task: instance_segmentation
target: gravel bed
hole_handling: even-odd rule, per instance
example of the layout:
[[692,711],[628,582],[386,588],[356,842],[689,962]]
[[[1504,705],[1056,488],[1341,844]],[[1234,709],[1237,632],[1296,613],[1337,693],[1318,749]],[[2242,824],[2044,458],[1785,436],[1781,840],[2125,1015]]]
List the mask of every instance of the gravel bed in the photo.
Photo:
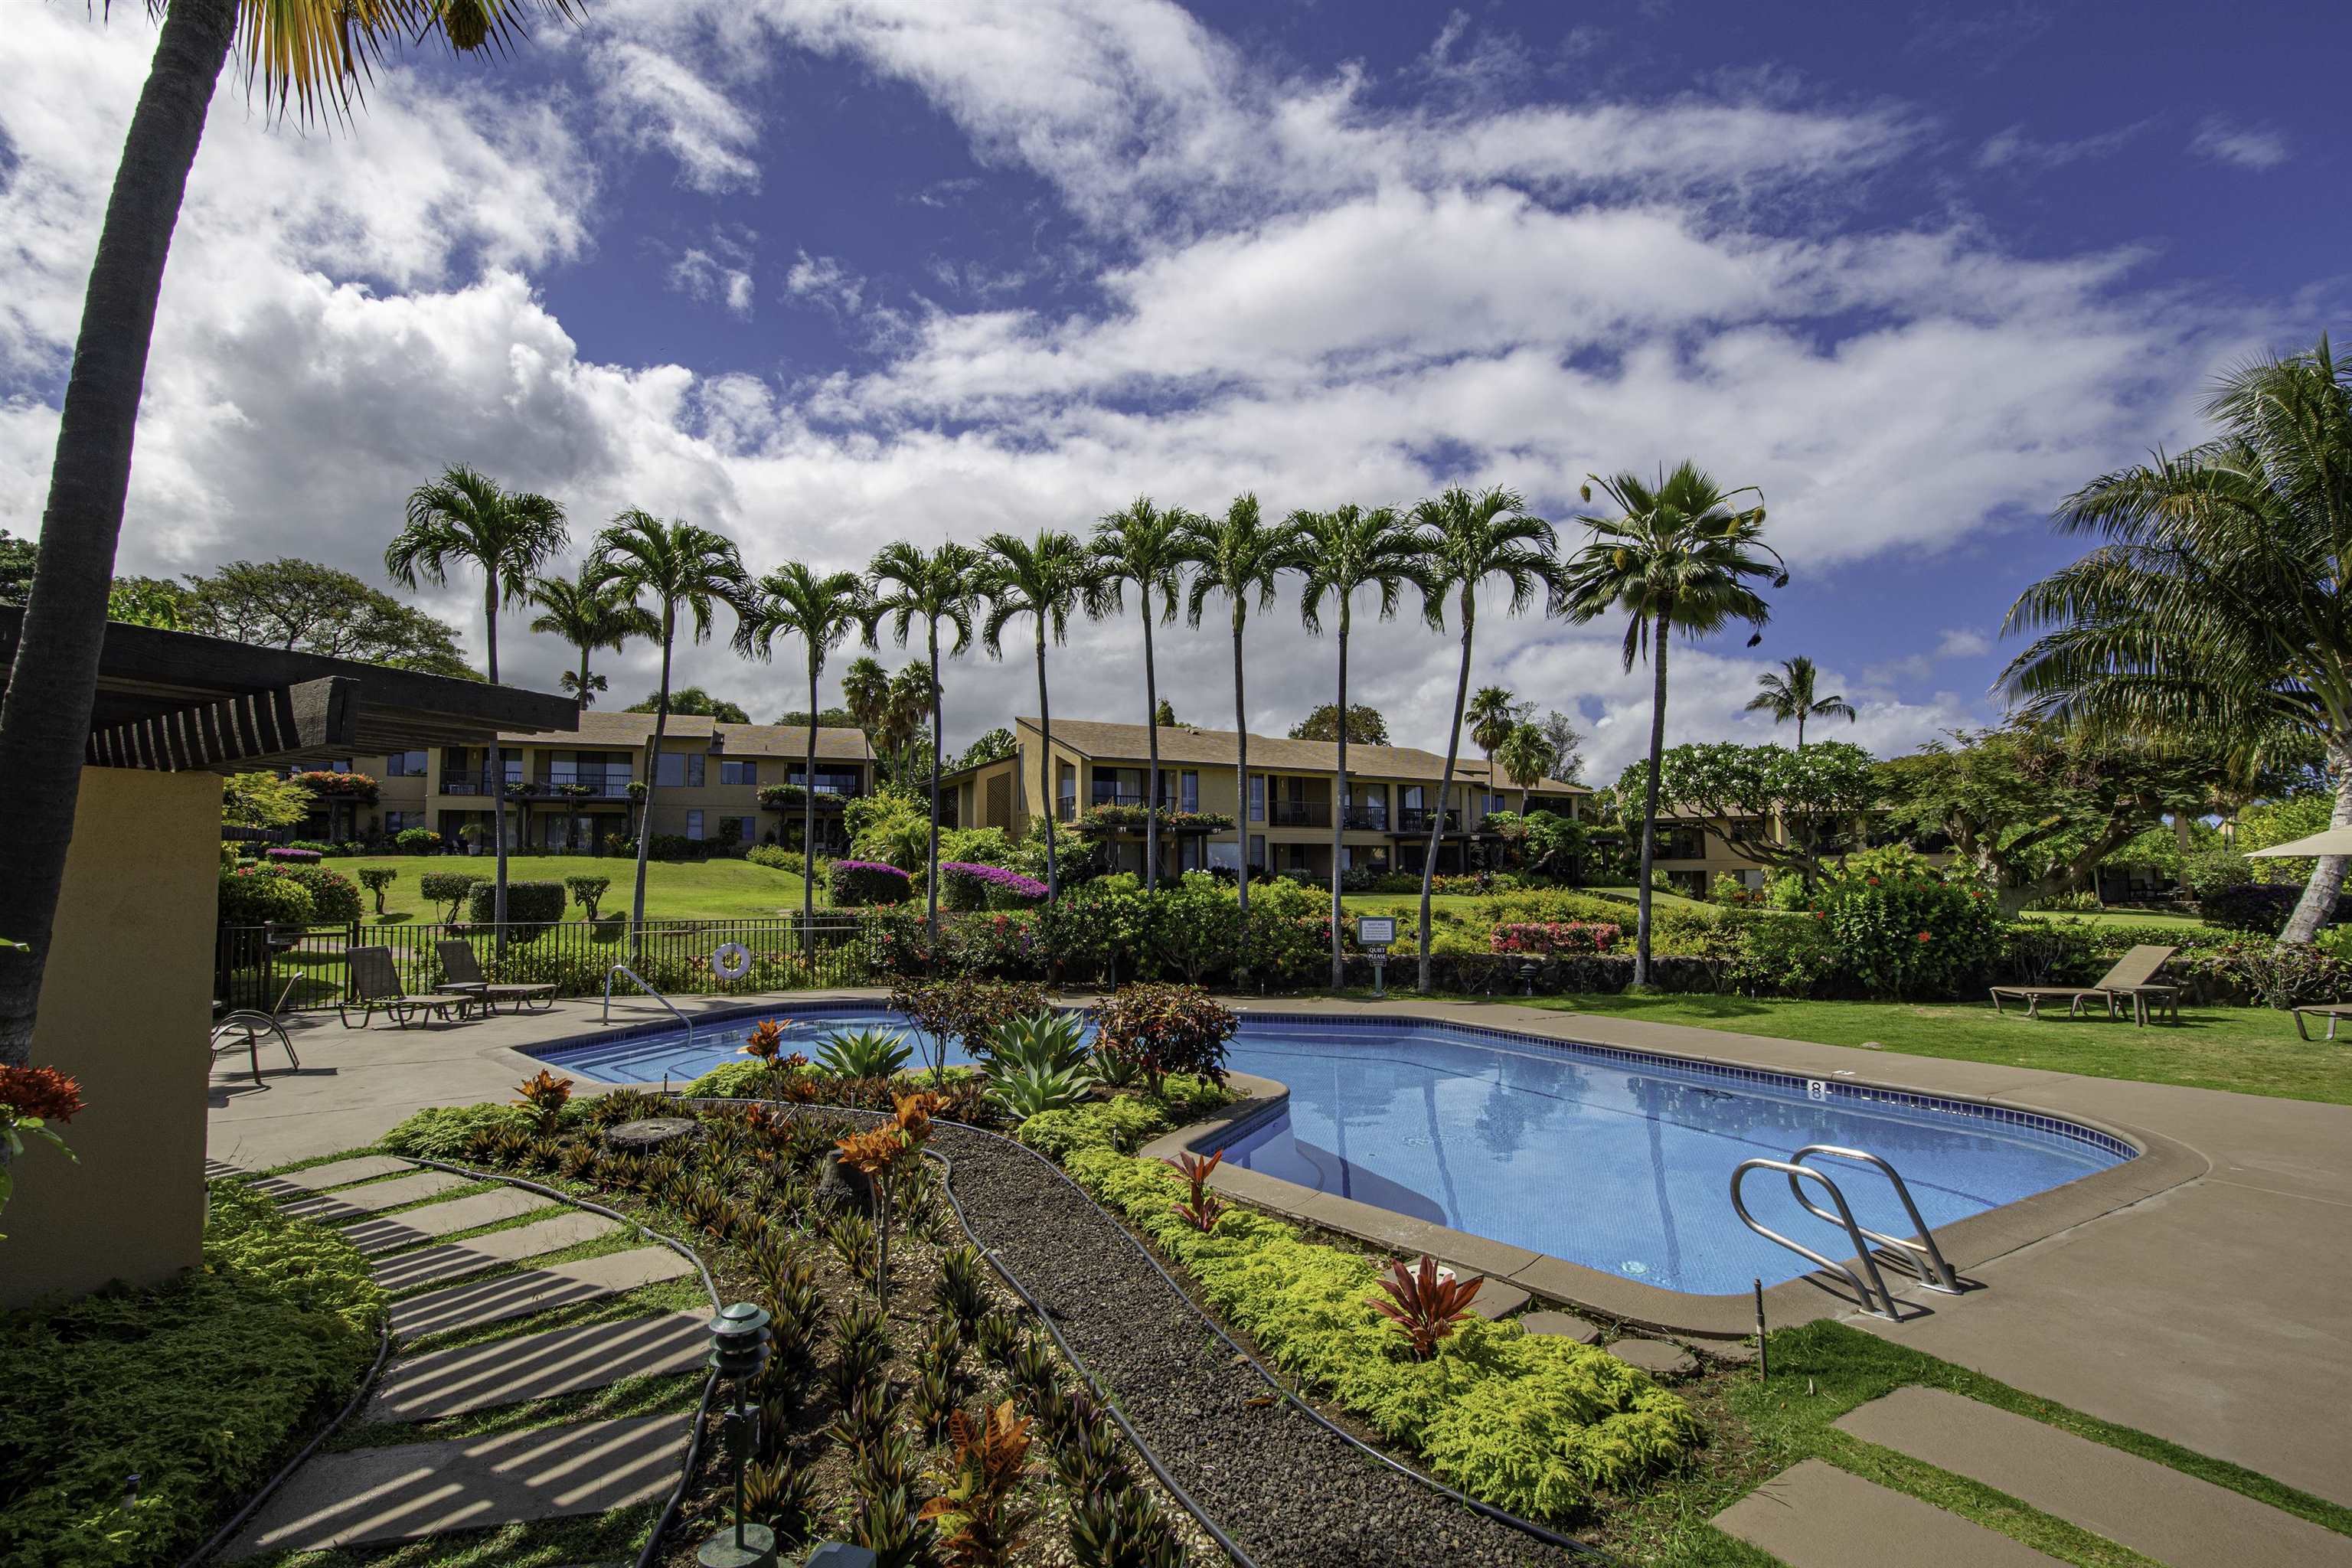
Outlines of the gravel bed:
[[952,1161],[952,1189],[974,1231],[1042,1305],[1071,1348],[1112,1391],[1122,1412],[1173,1477],[1261,1568],[1357,1568],[1360,1565],[1562,1565],[1586,1561],[1470,1510],[1373,1459],[1270,1390],[1134,1247],[1124,1226],[1026,1151],[966,1129],[936,1126],[932,1144]]

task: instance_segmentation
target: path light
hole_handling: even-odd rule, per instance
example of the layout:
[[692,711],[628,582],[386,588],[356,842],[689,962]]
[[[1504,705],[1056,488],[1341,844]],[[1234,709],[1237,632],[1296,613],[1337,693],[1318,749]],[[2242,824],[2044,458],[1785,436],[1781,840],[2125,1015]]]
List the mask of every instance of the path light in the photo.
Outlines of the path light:
[[1517,973],[1523,983],[1523,994],[1531,997],[1533,994],[1533,984],[1538,972],[1538,965],[1532,958],[1521,962],[1517,966]]
[[714,1346],[708,1363],[715,1373],[732,1382],[734,1401],[723,1418],[735,1494],[734,1530],[711,1538],[698,1550],[697,1561],[704,1568],[776,1568],[777,1557],[773,1532],[764,1525],[746,1523],[744,1468],[757,1443],[759,1410],[749,1402],[750,1384],[770,1358],[770,1314],[752,1303],[738,1302],[726,1306],[708,1326]]

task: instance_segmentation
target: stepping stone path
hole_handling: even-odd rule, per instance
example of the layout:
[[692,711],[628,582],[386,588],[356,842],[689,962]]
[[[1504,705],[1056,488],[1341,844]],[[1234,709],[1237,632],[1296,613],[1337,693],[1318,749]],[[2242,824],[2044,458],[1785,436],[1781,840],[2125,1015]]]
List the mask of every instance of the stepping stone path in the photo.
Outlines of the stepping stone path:
[[1716,1527],[1795,1568],[2048,1568],[2056,1561],[2008,1537],[1907,1495],[1885,1489],[1819,1459],[1807,1459],[1770,1480],[1714,1518]]
[[1575,1314],[1556,1310],[1542,1310],[1525,1314],[1517,1320],[1525,1331],[1530,1334],[1565,1337],[1584,1344],[1593,1344],[1601,1337],[1602,1329]]
[[1698,1364],[1696,1358],[1682,1347],[1664,1342],[1642,1339],[1620,1339],[1604,1347],[1609,1353],[1645,1372],[1661,1376],[1682,1376],[1696,1372]]
[[2019,1415],[1940,1390],[1908,1386],[1852,1411],[1834,1425],[1851,1434],[1976,1480],[2174,1568],[2352,1568],[2352,1540],[2227,1489]]
[[1465,1270],[1464,1279],[1478,1278],[1483,1280],[1478,1295],[1470,1302],[1470,1310],[1479,1317],[1492,1321],[1506,1317],[1527,1307],[1532,1300],[1532,1295],[1525,1289],[1494,1278],[1475,1276]]
[[[663,1497],[675,1484],[695,1416],[679,1414],[547,1426],[490,1436],[383,1446],[313,1457],[273,1496],[224,1554],[230,1560],[289,1549],[315,1551],[606,1511]],[[649,1246],[475,1281],[465,1277],[618,1233],[621,1224],[512,1186],[433,1202],[467,1179],[424,1170],[382,1156],[362,1156],[262,1181],[288,1214],[341,1225],[388,1290],[436,1286],[393,1306],[390,1325],[395,1342],[505,1321],[695,1273],[694,1264],[666,1247]],[[669,1311],[623,1321],[518,1334],[394,1360],[362,1417],[376,1423],[423,1421],[596,1389],[634,1376],[692,1374],[708,1355],[707,1314]],[[527,1224],[436,1247],[437,1237],[530,1215]],[[392,1217],[375,1212],[403,1203],[422,1204]]]

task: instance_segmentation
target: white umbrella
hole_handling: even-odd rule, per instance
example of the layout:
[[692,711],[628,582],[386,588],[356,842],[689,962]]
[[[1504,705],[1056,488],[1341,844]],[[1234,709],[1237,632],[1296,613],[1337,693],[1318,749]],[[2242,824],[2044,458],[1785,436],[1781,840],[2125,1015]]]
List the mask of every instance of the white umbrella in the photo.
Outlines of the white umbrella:
[[2251,852],[2249,858],[2307,858],[2322,856],[2352,855],[2352,826],[2333,828],[2302,838]]

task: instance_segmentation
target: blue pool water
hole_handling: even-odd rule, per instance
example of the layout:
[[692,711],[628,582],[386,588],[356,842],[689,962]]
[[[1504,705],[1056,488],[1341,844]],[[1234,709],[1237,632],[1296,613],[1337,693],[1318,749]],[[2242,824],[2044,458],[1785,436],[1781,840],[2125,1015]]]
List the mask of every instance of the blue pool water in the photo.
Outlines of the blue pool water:
[[[1246,1130],[1226,1152],[1227,1163],[1670,1289],[1719,1295],[1804,1274],[1804,1261],[1742,1227],[1727,1202],[1730,1172],[1746,1158],[1783,1158],[1810,1142],[1863,1148],[1885,1156],[1903,1173],[1929,1226],[1937,1227],[2049,1189],[2131,1157],[2126,1146],[2070,1124],[1940,1102],[1915,1103],[1830,1085],[1816,1100],[1806,1082],[1461,1026],[1400,1020],[1336,1022],[1246,1014],[1229,1065],[1289,1086],[1287,1110]],[[683,1081],[731,1058],[753,1017],[700,1028],[692,1048],[680,1032],[551,1047],[535,1053],[568,1073],[605,1081]],[[1834,1231],[1799,1211],[1780,1178],[1759,1172],[1744,1189],[1759,1220],[1838,1256]],[[1907,1235],[1899,1205],[1882,1179],[1859,1167],[1837,1179],[1864,1226]],[[774,1014],[800,1020],[789,1047],[814,1055],[814,1040],[832,1028],[887,1022],[874,1009]]]

